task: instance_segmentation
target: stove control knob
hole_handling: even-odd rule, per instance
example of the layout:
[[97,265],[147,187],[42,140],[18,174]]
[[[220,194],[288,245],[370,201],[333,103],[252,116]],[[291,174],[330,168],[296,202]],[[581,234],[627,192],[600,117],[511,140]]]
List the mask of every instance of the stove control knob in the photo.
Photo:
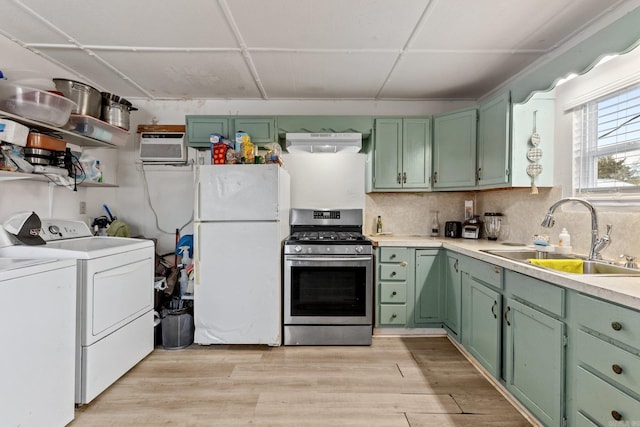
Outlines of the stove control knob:
[[49,232],[52,234],[56,234],[60,233],[60,230],[58,226],[54,225],[50,225],[48,228]]
[[362,253],[363,251],[363,246],[356,246],[355,249],[356,253]]
[[300,253],[302,251],[302,247],[300,245],[296,245],[294,249],[296,253]]

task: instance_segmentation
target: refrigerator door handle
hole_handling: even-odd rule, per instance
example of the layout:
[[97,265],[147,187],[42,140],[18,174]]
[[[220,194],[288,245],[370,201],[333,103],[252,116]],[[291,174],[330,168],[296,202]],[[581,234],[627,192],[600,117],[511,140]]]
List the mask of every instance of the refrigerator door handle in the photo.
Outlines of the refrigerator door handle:
[[201,223],[194,223],[194,257],[193,261],[194,265],[194,284],[199,285],[200,283],[200,227]]

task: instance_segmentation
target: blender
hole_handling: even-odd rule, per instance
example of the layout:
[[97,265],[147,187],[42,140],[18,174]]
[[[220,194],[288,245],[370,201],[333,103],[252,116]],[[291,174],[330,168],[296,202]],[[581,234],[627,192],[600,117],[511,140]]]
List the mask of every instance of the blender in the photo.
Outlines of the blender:
[[502,219],[503,214],[498,212],[486,212],[484,215],[485,218],[484,225],[485,230],[488,240],[497,240],[500,231]]

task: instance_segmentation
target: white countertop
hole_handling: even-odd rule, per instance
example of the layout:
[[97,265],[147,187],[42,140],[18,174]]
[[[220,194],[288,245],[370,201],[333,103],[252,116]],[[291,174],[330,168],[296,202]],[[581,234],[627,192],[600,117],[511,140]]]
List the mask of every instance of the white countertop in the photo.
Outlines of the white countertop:
[[534,246],[512,246],[506,245],[499,241],[495,242],[485,240],[441,238],[427,236],[409,235],[367,235],[373,242],[374,246],[394,246],[427,248],[431,247],[436,248],[442,247],[484,261],[560,286],[640,310],[640,276],[583,275],[560,272],[538,268],[526,263],[515,261],[480,251],[493,249],[506,250],[514,250],[530,248]]

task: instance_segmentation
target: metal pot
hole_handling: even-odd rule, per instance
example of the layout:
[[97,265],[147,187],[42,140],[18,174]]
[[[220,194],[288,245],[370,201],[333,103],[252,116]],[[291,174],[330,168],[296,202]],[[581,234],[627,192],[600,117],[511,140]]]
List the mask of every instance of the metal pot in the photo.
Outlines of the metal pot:
[[125,130],[129,130],[130,120],[130,111],[136,111],[138,108],[133,107],[131,103],[125,99],[113,94],[102,92],[102,100],[101,119],[110,124],[121,128]]
[[99,119],[101,112],[101,93],[93,87],[81,82],[65,79],[55,78],[53,80],[56,86],[57,90],[63,93],[65,97],[73,101],[77,104],[77,108],[72,110],[72,114],[91,116]]

